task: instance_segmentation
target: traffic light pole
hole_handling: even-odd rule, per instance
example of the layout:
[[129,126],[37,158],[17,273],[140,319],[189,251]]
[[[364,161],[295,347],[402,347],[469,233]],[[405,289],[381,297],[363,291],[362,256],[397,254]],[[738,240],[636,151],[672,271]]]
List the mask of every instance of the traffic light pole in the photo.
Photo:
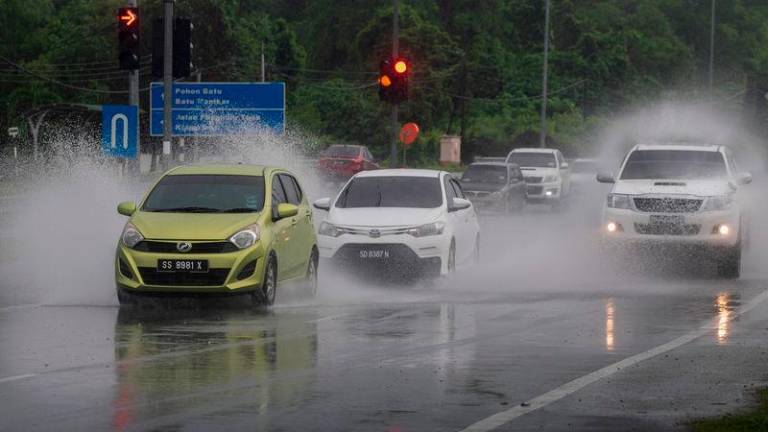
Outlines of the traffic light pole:
[[546,147],[546,137],[547,133],[546,128],[546,122],[548,98],[548,66],[549,44],[549,32],[550,10],[550,0],[545,0],[545,13],[544,36],[544,48],[542,74],[542,94],[541,98],[540,125],[540,147],[542,148]]
[[164,171],[168,168],[171,153],[172,135],[172,95],[173,73],[173,46],[174,0],[164,0],[164,55],[163,60],[164,104],[163,139],[163,146],[161,158],[161,166]]
[[[391,121],[391,136],[390,168],[396,168],[398,159],[397,154],[398,126],[398,104],[392,104]],[[396,59],[399,54],[399,20],[398,0],[393,0],[393,26],[392,59]]]
[[[129,99],[129,105],[134,105],[139,107],[140,103],[139,94],[139,69],[131,70],[128,73]],[[136,136],[137,142],[137,149],[140,149],[140,133],[141,129],[140,124],[140,115],[139,113],[137,127],[139,131]],[[132,7],[138,7],[138,0],[127,0],[127,6]],[[124,164],[128,162],[125,160]]]

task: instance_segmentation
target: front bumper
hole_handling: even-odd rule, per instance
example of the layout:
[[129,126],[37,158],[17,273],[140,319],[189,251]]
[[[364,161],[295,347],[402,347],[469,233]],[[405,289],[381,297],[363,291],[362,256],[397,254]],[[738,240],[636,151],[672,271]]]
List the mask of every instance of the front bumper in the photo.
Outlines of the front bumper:
[[552,183],[526,183],[526,196],[527,200],[533,202],[538,201],[542,202],[555,201],[560,199],[562,189],[560,182],[556,182]]
[[[258,290],[262,284],[265,264],[264,251],[260,243],[240,251],[221,253],[190,253],[144,252],[131,249],[119,243],[116,253],[115,266],[115,279],[118,287],[133,293],[154,293],[221,294],[244,293]],[[209,271],[204,273],[169,273],[156,271],[158,259],[208,260]],[[245,268],[250,265],[254,266],[252,272]]]
[[[625,209],[605,208],[601,230],[603,240],[609,244],[645,243],[650,244],[657,243],[723,247],[732,247],[739,243],[741,226],[739,212],[735,210],[664,214],[639,212]],[[682,219],[672,224],[667,223],[661,224],[656,221],[651,221],[651,216],[678,217]],[[728,225],[728,234],[722,234],[718,231],[721,225]],[[608,224],[614,224],[615,229],[610,232]]]
[[416,238],[407,234],[387,235],[377,238],[356,234],[344,234],[338,237],[318,235],[318,246],[320,257],[330,260],[332,264],[348,269],[357,269],[405,274],[412,273],[440,275],[448,272],[447,265],[451,236],[446,234]]

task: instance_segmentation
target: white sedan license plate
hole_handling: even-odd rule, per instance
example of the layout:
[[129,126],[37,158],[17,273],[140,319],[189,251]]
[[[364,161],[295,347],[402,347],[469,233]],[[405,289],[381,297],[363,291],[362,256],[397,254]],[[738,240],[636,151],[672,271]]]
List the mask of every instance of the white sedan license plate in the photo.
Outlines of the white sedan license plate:
[[208,260],[189,260],[167,259],[159,259],[157,263],[157,272],[204,273],[208,272]]
[[390,252],[387,250],[360,250],[359,254],[361,259],[368,259],[372,260],[383,259],[388,259],[390,256]]

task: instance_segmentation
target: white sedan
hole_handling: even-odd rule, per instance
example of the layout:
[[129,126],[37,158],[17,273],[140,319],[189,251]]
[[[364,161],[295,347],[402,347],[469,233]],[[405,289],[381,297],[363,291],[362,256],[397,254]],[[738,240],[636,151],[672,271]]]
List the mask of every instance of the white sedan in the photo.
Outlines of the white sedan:
[[335,199],[323,198],[314,202],[315,208],[328,211],[328,217],[319,227],[318,245],[321,258],[329,259],[340,266],[385,271],[400,275],[438,276],[447,274],[455,270],[457,263],[477,262],[479,256],[480,244],[479,227],[475,210],[463,194],[460,184],[448,173],[443,171],[408,169],[388,169],[361,172],[350,179]]

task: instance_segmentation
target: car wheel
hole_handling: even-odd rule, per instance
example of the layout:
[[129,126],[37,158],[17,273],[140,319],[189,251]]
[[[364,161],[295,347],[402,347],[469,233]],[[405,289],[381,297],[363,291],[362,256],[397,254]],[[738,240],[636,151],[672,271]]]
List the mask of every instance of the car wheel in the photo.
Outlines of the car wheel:
[[277,284],[277,265],[273,256],[270,256],[266,266],[261,291],[261,296],[264,304],[268,306],[274,304],[276,296]]
[[318,263],[319,259],[317,250],[313,248],[311,253],[307,271],[306,280],[305,282],[309,293],[312,297],[316,296],[318,288]]
[[137,303],[137,298],[134,294],[130,293],[123,289],[118,287],[117,290],[117,296],[120,306],[135,306]]
[[734,248],[726,252],[718,258],[718,276],[727,279],[736,279],[740,277],[741,259],[741,244],[737,244]]
[[450,247],[448,256],[447,269],[448,273],[452,273],[455,272],[456,266],[456,253],[455,240],[452,240]]

